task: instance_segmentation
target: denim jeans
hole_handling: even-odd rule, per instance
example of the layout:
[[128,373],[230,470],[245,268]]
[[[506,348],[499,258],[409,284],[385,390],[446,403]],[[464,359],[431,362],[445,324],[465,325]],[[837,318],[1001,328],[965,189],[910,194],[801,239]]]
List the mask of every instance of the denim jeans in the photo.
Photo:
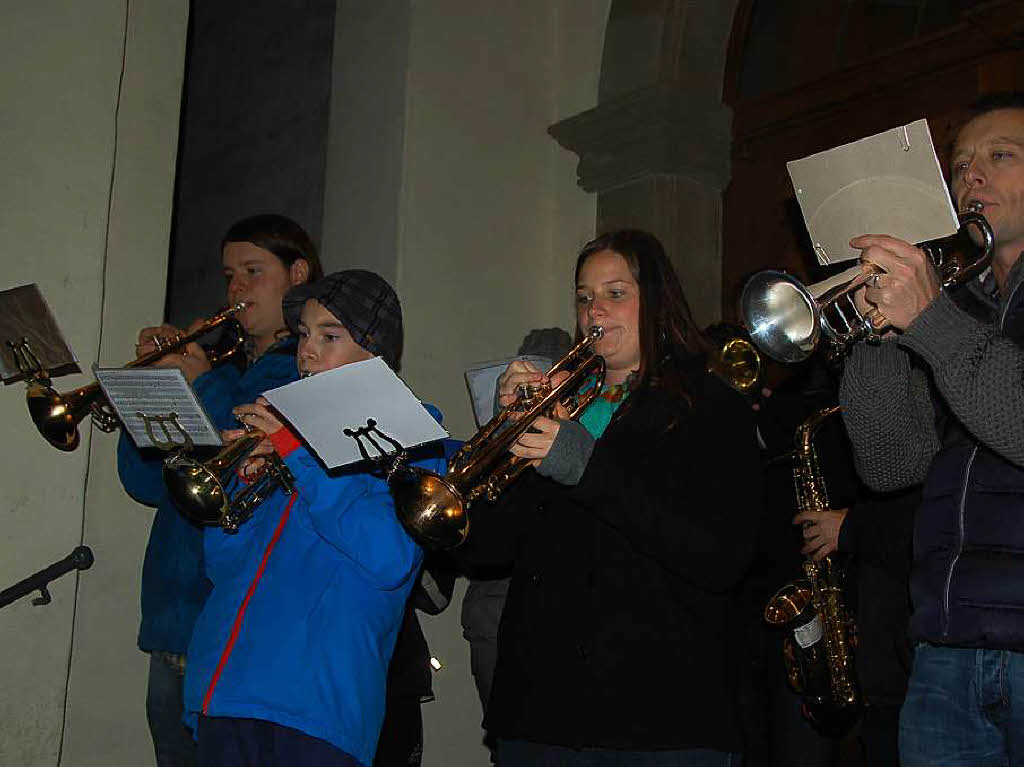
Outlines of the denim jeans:
[[900,717],[900,754],[903,767],[991,767],[1024,765],[1024,653],[1008,651],[953,648],[920,643],[916,650],[907,696]]
[[157,767],[193,767],[197,764],[196,745],[191,732],[183,722],[183,674],[181,668],[177,667],[161,653],[151,653],[146,706],[148,723],[154,745]]
[[498,740],[497,767],[740,767],[741,755],[706,749],[690,749],[667,751],[626,751],[597,748],[572,749],[567,747],[542,744],[521,740]]

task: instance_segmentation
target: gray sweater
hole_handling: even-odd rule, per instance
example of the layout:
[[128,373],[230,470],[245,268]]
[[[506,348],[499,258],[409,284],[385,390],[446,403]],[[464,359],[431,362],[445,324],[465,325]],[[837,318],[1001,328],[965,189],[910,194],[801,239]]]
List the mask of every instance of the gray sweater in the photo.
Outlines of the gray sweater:
[[1018,260],[1008,276],[1007,289],[996,301],[993,279],[971,284],[967,289],[997,312],[994,324],[979,321],[960,308],[945,290],[923,311],[903,334],[877,345],[859,344],[851,352],[842,377],[840,393],[843,415],[854,449],[858,472],[871,488],[884,491],[908,487],[923,481],[940,442],[929,384],[929,374],[939,395],[973,438],[1016,465],[1024,467],[1024,350],[1001,332],[1000,324],[1008,302],[1024,281],[1024,261]]

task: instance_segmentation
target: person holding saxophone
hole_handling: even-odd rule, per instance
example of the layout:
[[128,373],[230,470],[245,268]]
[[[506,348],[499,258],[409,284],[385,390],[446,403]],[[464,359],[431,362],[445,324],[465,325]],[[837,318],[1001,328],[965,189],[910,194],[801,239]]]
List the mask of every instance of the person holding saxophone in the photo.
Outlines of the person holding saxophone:
[[979,209],[990,225],[996,242],[989,273],[958,288],[940,291],[934,269],[920,249],[890,236],[868,235],[853,239],[870,274],[858,296],[863,308],[875,310],[892,328],[878,345],[858,344],[852,351],[842,379],[840,399],[860,474],[874,490],[894,490],[923,481],[923,498],[915,518],[910,631],[915,651],[908,692],[900,717],[900,757],[904,767],[931,765],[1024,764],[1024,524],[1024,348],[1024,268],[1020,257],[1024,247],[1024,94],[1003,92],[981,99],[957,134],[951,154],[950,183],[955,205],[961,212]]
[[[118,446],[118,473],[126,492],[139,502],[156,508],[142,570],[141,621],[137,646],[151,656],[146,706],[158,767],[185,767],[196,764],[194,740],[183,722],[182,687],[186,653],[192,629],[211,587],[204,571],[201,529],[181,515],[168,497],[162,476],[164,453],[139,450],[123,431]],[[239,220],[226,233],[221,244],[227,303],[245,302],[245,308],[236,315],[246,335],[245,357],[238,366],[228,363],[212,369],[206,354],[196,342],[162,357],[154,365],[179,368],[195,389],[215,424],[224,429],[234,425],[233,406],[253,401],[260,392],[295,380],[295,338],[285,325],[281,304],[283,296],[292,286],[322,277],[319,259],[309,236],[297,223],[283,216],[266,214]],[[141,330],[136,351],[138,357],[157,348],[157,338],[174,336],[178,329],[164,325]]]
[[[709,344],[691,316],[683,290],[659,240],[645,231],[623,230],[599,236],[580,251],[575,272],[577,339],[599,326],[604,332],[592,349],[606,360],[606,378],[583,383],[582,391],[600,387],[599,394],[576,420],[539,417],[511,450],[534,465],[492,508],[480,506],[460,555],[477,564],[512,563],[512,580],[500,627],[497,666],[484,726],[498,738],[497,761],[500,767],[527,765],[739,765],[740,744],[734,698],[729,620],[735,587],[751,558],[760,496],[760,467],[752,411],[740,395],[706,368]],[[519,385],[543,383],[545,376],[525,362],[513,362],[498,382],[501,405],[512,403]]]

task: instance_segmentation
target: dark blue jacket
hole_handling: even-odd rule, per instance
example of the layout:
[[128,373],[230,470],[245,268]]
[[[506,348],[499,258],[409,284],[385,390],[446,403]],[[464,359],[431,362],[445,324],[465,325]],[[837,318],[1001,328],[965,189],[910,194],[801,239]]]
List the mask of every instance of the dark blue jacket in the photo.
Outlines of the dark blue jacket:
[[[942,441],[925,480],[922,504],[916,516],[914,542],[914,568],[911,580],[911,594],[914,607],[910,627],[913,638],[942,644],[1000,649],[1024,650],[1024,469],[999,455],[970,434],[940,398],[936,396],[937,431]],[[1018,280],[1006,304],[992,316],[968,295],[960,299],[960,306],[981,320],[998,326],[1002,334],[1012,339],[1024,338],[1024,288]]]
[[[143,651],[186,652],[195,622],[212,588],[204,572],[202,529],[181,515],[167,496],[162,476],[164,453],[154,450],[140,451],[126,434],[122,433],[118,448],[118,471],[124,489],[139,503],[157,507],[145,556],[142,575],[141,616],[138,644]],[[230,411],[235,405],[253,402],[263,392],[297,379],[294,338],[275,345],[243,373],[231,364],[223,365],[198,377],[193,386],[216,426],[221,429],[234,428],[237,424]]]

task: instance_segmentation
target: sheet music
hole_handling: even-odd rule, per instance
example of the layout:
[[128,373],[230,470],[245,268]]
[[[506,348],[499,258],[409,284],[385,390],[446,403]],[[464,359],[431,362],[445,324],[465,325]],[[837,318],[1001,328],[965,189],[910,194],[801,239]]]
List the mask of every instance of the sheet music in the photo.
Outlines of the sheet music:
[[958,230],[958,219],[946,185],[926,120],[922,119],[851,143],[786,163],[819,264],[826,265],[860,257],[859,252],[849,246],[849,239],[862,234],[888,234],[912,243],[917,243],[953,235]]
[[166,449],[186,442],[186,434],[196,446],[219,446],[223,443],[216,428],[181,371],[175,368],[96,368],[94,372],[107,398],[137,446]]
[[375,420],[380,431],[394,439],[406,448],[445,438],[448,434],[423,407],[419,400],[400,378],[379,358],[352,363],[265,392],[264,396],[306,441],[329,469],[364,460],[356,440],[344,434],[345,429],[354,430],[366,426],[369,419]]
[[76,356],[61,332],[50,309],[37,285],[33,283],[0,291],[0,377],[6,385],[23,379],[14,351],[8,347],[8,342],[18,345],[25,341],[29,351],[52,377],[80,371]]

